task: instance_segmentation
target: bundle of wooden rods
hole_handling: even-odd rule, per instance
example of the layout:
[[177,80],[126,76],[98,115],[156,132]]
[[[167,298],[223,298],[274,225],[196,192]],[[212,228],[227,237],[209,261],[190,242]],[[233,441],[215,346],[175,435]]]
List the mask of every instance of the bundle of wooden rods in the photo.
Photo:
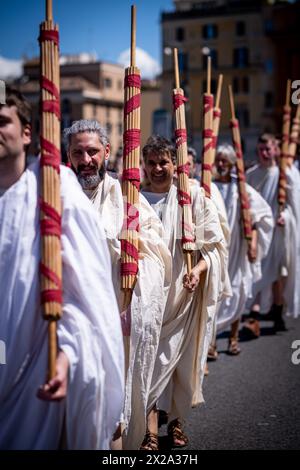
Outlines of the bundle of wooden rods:
[[221,114],[220,101],[222,88],[223,80],[223,76],[224,75],[220,74],[218,79],[218,83],[216,97],[215,103],[213,111],[213,149],[212,164],[214,164],[216,153],[217,143],[221,118]]
[[214,143],[213,120],[214,98],[211,92],[211,59],[209,56],[207,59],[207,90],[203,97],[203,137],[202,160],[202,166],[201,185],[204,189],[206,197],[210,198],[211,194],[211,190],[212,168],[214,156]]
[[242,221],[244,237],[250,246],[252,235],[252,224],[250,212],[250,207],[248,194],[246,188],[246,181],[245,176],[243,155],[241,143],[241,139],[239,126],[239,122],[235,114],[235,109],[232,88],[230,84],[228,88],[230,101],[231,115],[230,126],[232,130],[232,139],[237,158],[236,165],[240,200]]
[[49,342],[48,379],[54,378],[55,372],[55,364],[57,353],[56,321],[62,316],[62,270],[61,247],[61,209],[60,186],[60,129],[59,56],[59,43],[58,26],[53,24],[52,7],[52,0],[47,0],[46,5],[46,21],[40,25],[40,74],[41,96],[41,135],[40,139],[41,149],[41,182],[40,219],[42,254],[40,266],[41,286],[41,304],[44,318],[49,321]]
[[193,228],[190,187],[189,178],[189,172],[187,148],[187,138],[185,114],[185,108],[184,104],[186,100],[183,89],[180,87],[177,49],[175,47],[174,52],[175,88],[173,91],[173,104],[175,116],[175,135],[177,164],[178,186],[178,200],[179,204],[182,208],[182,248],[186,255],[187,267],[188,274],[191,272],[192,266],[191,256],[192,252],[195,248],[195,242]]
[[124,94],[124,123],[123,146],[123,161],[122,190],[124,202],[124,219],[121,237],[121,288],[124,293],[124,297],[123,308],[127,308],[130,302],[138,271],[139,227],[139,199],[140,177],[140,115],[141,81],[139,69],[135,66],[136,32],[136,11],[135,6],[131,6],[131,64],[125,71]]
[[297,149],[298,141],[299,143],[300,125],[300,104],[297,105],[296,113],[293,119],[289,142],[289,149],[288,153],[289,153],[290,162],[292,165],[292,162],[295,158]]
[[279,163],[279,171],[278,194],[278,198],[279,212],[282,212],[284,210],[286,202],[286,188],[287,184],[286,171],[289,155],[289,147],[290,131],[291,115],[290,98],[291,84],[291,80],[287,80],[286,97],[285,105],[283,109],[282,139],[281,147],[281,151]]

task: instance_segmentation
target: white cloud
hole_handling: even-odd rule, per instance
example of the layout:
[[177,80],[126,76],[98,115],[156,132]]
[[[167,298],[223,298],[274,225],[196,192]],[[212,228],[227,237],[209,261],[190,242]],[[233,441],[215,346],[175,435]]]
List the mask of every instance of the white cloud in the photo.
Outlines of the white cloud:
[[22,60],[14,60],[5,58],[1,56],[0,57],[0,79],[5,80],[19,77],[21,76],[23,71],[22,66]]
[[[141,72],[141,78],[150,79],[154,78],[161,72],[161,68],[157,61],[148,54],[147,52],[140,48],[136,48],[136,65],[140,68]],[[130,49],[127,49],[120,54],[118,58],[118,63],[127,68],[130,64]]]

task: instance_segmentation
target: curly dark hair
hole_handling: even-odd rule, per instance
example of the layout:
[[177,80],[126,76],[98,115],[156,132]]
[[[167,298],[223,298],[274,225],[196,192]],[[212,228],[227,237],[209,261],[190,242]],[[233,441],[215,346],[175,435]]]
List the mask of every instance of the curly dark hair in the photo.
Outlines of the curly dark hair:
[[142,151],[143,159],[146,164],[146,162],[148,157],[153,154],[158,155],[167,154],[171,159],[174,165],[176,165],[176,153],[174,145],[167,139],[161,136],[157,135],[151,135],[148,139]]

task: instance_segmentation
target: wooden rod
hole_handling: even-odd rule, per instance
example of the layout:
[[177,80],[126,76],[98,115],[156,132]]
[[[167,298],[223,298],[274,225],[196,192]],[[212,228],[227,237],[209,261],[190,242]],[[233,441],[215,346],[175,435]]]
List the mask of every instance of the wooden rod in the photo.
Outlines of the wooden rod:
[[46,21],[53,21],[53,15],[52,0],[46,0]]
[[230,85],[228,85],[229,98],[230,102],[231,113],[232,119],[234,119],[236,118],[235,113],[234,101],[233,97],[232,86]]
[[190,274],[192,269],[192,263],[191,252],[186,252],[186,257],[187,269],[187,273]]
[[56,368],[57,348],[57,342],[56,325],[56,321],[52,320],[50,320],[48,324],[48,378],[49,380],[53,378],[56,374]]
[[136,7],[137,6],[133,5],[131,7],[131,56],[130,65],[131,67],[135,67],[136,65]]
[[175,87],[176,89],[180,88],[179,74],[178,59],[178,52],[177,48],[174,48],[174,63],[175,81]]
[[207,58],[207,94],[211,94],[211,58],[209,55]]
[[215,107],[218,108],[220,107],[220,100],[222,88],[223,80],[223,74],[220,74],[218,79],[218,83],[216,96]]

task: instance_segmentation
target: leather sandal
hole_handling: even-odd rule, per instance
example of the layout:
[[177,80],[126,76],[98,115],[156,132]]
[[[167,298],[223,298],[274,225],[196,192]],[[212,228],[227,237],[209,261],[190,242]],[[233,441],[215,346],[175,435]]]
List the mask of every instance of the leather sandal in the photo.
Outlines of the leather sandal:
[[229,341],[227,353],[234,356],[240,354],[241,350],[239,347],[238,340],[234,338],[230,338]]
[[182,425],[180,421],[177,419],[175,419],[169,423],[168,428],[168,435],[173,447],[183,447],[187,446],[188,442],[188,438],[184,433],[182,429]]
[[158,435],[147,430],[143,441],[140,447],[140,450],[154,451],[158,451]]

